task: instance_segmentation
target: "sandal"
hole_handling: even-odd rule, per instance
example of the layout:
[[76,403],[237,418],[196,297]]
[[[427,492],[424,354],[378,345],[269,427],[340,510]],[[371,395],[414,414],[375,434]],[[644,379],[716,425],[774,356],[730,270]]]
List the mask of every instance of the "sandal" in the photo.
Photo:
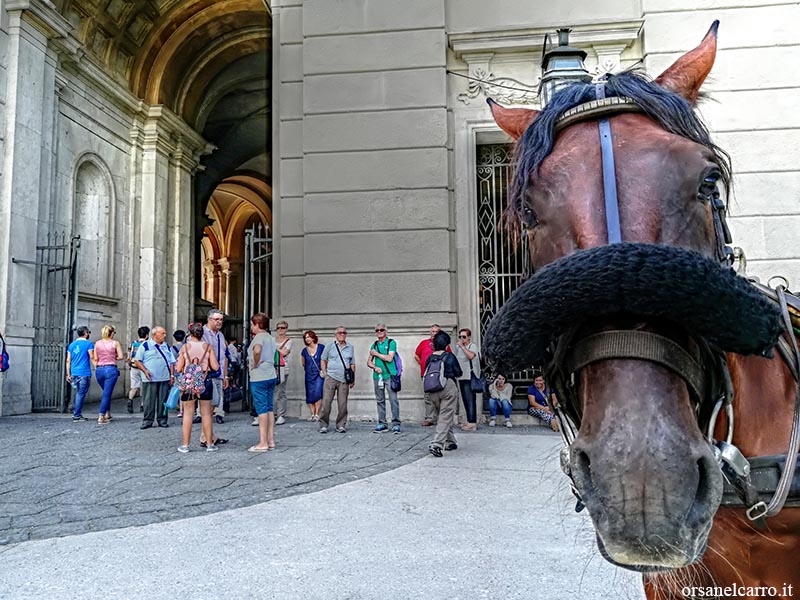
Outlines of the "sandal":
[[252,452],[257,453],[267,452],[270,448],[257,448],[256,446],[252,446],[248,448],[248,452]]
[[[228,443],[229,440],[224,438],[218,438],[214,441],[213,445],[222,445]],[[201,441],[200,443],[200,447],[205,448],[207,447],[207,443],[205,441]]]

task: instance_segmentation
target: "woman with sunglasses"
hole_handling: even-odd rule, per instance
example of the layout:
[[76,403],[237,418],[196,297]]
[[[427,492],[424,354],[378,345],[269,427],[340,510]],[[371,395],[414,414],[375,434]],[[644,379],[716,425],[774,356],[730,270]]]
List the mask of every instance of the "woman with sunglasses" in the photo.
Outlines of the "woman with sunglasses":
[[471,329],[463,328],[459,331],[458,340],[454,352],[463,373],[458,380],[459,389],[466,415],[467,422],[461,425],[461,429],[467,431],[473,431],[477,429],[476,393],[471,388],[471,374],[474,373],[476,377],[480,377],[481,373],[479,350],[476,344],[471,341]]
[[320,344],[316,333],[312,330],[308,330],[303,334],[305,347],[301,353],[301,363],[305,372],[305,381],[306,403],[310,409],[311,415],[308,421],[318,421],[323,391],[324,378],[322,377],[320,360],[325,347],[324,344]]

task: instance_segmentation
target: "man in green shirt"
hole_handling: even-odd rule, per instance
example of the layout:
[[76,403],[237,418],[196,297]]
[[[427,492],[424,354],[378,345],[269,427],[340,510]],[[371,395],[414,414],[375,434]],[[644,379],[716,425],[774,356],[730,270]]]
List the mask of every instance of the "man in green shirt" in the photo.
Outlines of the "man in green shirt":
[[386,395],[388,394],[391,406],[392,416],[392,429],[393,434],[399,434],[401,430],[400,426],[399,403],[397,393],[391,389],[390,380],[392,375],[398,375],[395,363],[395,357],[397,350],[396,342],[388,337],[388,332],[385,324],[379,323],[375,328],[377,339],[371,346],[369,359],[367,364],[373,371],[373,380],[378,412],[378,424],[373,433],[381,433],[389,430],[386,419]]

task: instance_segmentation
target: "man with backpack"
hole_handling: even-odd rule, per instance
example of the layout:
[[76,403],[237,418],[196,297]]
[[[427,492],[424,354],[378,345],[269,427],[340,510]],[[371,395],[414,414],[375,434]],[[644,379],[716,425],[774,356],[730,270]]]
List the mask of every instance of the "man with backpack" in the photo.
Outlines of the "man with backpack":
[[433,336],[433,353],[427,358],[424,366],[423,389],[430,397],[436,419],[436,431],[432,442],[429,447],[430,453],[436,457],[442,457],[444,452],[458,449],[454,432],[456,421],[456,408],[459,396],[457,380],[462,374],[462,370],[455,356],[447,350],[451,340],[448,334],[440,331]]
[[373,379],[378,415],[378,423],[373,433],[381,433],[389,430],[386,420],[386,395],[388,394],[390,402],[392,415],[392,433],[397,434],[401,433],[399,403],[397,393],[397,384],[398,369],[396,364],[397,352],[397,346],[395,340],[388,338],[386,324],[378,323],[375,328],[377,339],[370,348],[370,356],[366,364],[373,370]]

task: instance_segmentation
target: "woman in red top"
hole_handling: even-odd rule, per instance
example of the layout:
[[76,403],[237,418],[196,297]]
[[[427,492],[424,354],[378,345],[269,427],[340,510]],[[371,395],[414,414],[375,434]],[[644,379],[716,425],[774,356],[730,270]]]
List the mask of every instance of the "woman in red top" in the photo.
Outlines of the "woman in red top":
[[110,410],[111,399],[115,385],[119,377],[119,370],[117,366],[117,361],[123,359],[123,353],[120,343],[113,339],[116,330],[113,326],[107,325],[102,328],[102,339],[96,342],[93,349],[88,351],[92,363],[95,367],[95,377],[102,390],[102,397],[99,409],[98,424],[106,424],[112,421]]

